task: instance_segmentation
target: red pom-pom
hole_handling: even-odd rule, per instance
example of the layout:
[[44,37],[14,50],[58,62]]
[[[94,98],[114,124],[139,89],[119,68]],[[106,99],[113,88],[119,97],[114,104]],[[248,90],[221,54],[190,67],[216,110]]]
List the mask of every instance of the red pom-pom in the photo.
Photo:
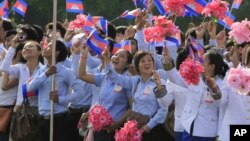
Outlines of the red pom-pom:
[[213,0],[212,2],[208,3],[204,9],[203,8],[202,14],[206,15],[204,16],[210,16],[208,17],[212,16],[218,19],[223,20],[226,16],[226,14],[228,10],[228,2],[219,0]]
[[88,122],[89,120],[89,122],[92,126],[95,131],[99,131],[110,125],[113,121],[111,116],[106,110],[103,106],[99,105],[94,105],[90,110]]
[[179,69],[180,74],[187,84],[197,85],[199,83],[200,79],[200,74],[204,71],[203,68],[199,62],[193,62],[195,61],[189,58],[187,58],[180,66],[180,71]]

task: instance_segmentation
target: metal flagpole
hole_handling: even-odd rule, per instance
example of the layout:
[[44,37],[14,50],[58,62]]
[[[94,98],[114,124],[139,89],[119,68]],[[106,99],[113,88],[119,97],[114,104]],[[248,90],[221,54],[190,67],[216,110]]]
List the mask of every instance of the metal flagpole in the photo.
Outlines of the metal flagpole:
[[[53,44],[52,53],[52,65],[53,67],[56,63],[56,58],[55,54],[56,50],[56,31],[57,15],[57,0],[53,0],[53,35],[52,46]],[[50,114],[50,141],[53,141],[53,137],[54,123],[54,104],[53,100],[51,100],[50,109],[51,109]],[[55,91],[56,87],[55,82],[55,74],[52,75],[51,91]]]

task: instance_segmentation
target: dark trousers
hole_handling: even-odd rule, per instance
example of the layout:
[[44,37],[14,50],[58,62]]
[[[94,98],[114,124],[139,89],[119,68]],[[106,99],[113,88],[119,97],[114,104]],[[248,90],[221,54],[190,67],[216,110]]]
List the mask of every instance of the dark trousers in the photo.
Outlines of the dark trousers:
[[[69,138],[69,133],[71,132],[73,132],[68,130],[67,118],[67,114],[66,113],[64,114],[55,114],[54,117],[54,126],[53,137],[53,141],[74,141]],[[40,130],[41,128],[42,141],[49,141],[50,137],[50,119],[49,119],[42,117],[40,119],[41,121],[39,122]]]
[[142,141],[169,141],[168,133],[165,131],[162,125],[159,125],[155,127],[149,132],[151,133],[145,133],[144,132],[143,137]]
[[109,133],[108,134],[106,130],[102,130],[100,131],[96,132],[98,131],[94,132],[94,141],[115,141],[114,137],[115,133],[116,132]]
[[67,116],[68,129],[70,132],[68,133],[70,137],[71,140],[74,141],[83,141],[83,137],[79,135],[79,129],[77,127],[78,122],[82,114],[83,113],[69,113],[68,118]]
[[175,132],[175,141],[182,141],[183,132]]
[[182,141],[215,141],[216,139],[216,137],[203,137],[193,136],[189,134],[185,131],[183,132]]

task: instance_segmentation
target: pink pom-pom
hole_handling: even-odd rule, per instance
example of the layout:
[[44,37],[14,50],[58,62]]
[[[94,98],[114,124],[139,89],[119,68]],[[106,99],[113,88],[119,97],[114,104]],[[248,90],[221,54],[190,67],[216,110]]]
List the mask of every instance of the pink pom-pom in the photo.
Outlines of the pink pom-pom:
[[78,14],[80,15],[77,15],[75,20],[74,20],[69,23],[68,30],[73,30],[79,28],[83,28],[87,19],[87,16],[82,14]]
[[113,121],[111,116],[106,110],[103,106],[99,105],[94,105],[90,110],[88,122],[89,120],[89,122],[92,126],[95,131],[99,131],[108,126],[111,125],[111,124]]
[[170,10],[170,11],[178,16],[184,16],[185,14],[185,6],[184,8],[185,3],[184,2],[186,1],[182,0],[166,0],[165,2],[166,8],[164,9]]
[[179,69],[180,74],[185,81],[188,85],[192,84],[193,85],[197,85],[199,83],[200,79],[200,74],[204,71],[203,68],[199,62],[193,62],[195,61],[189,58],[187,58],[180,66],[180,71]]
[[238,45],[239,45],[246,42],[250,42],[250,21],[246,20],[241,21],[243,22],[237,22],[233,23],[231,27],[231,31],[229,33],[229,38],[233,39]]
[[137,124],[137,122],[133,120],[132,121],[128,121],[128,122],[124,124],[124,127],[120,129],[120,130],[116,132],[115,136],[115,140],[118,141],[141,141],[142,139],[142,132],[143,134],[142,130],[138,129]]
[[170,20],[167,20],[165,16],[155,16],[154,19],[154,25],[157,26],[161,27],[165,30],[163,31],[165,35],[166,36],[173,36],[180,32],[179,28]]
[[152,42],[161,42],[163,41],[165,36],[163,32],[161,31],[165,30],[161,27],[157,26],[153,27],[150,27],[145,29],[144,32],[144,36],[145,40],[147,43]]
[[247,95],[250,91],[250,69],[244,68],[243,67],[239,65],[237,68],[231,68],[229,72],[228,81],[227,79],[228,86],[232,87],[238,90],[238,94],[243,95]]
[[208,17],[212,16],[218,19],[223,20],[226,16],[226,14],[228,10],[228,2],[219,0],[213,0],[212,2],[208,3],[204,9],[203,8],[202,14],[206,15],[204,16],[210,16]]

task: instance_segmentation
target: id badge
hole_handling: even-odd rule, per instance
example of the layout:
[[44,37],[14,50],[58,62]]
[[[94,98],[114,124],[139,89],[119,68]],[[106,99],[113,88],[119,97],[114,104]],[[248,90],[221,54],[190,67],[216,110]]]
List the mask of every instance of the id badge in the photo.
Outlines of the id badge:
[[116,84],[114,88],[114,92],[118,93],[122,91],[122,86],[121,86],[118,84]]
[[205,99],[205,103],[209,104],[213,103],[214,100],[209,92],[208,92]]
[[148,96],[152,91],[152,87],[150,86],[146,86],[146,88],[144,90],[143,95]]

